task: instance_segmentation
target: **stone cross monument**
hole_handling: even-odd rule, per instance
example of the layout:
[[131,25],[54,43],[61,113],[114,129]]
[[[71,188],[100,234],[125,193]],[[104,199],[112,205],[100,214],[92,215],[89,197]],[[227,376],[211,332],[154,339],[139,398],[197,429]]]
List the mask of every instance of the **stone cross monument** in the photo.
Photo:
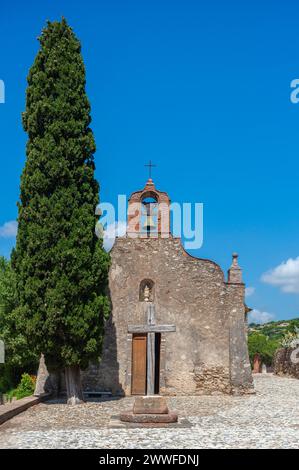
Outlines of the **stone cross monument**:
[[174,411],[169,411],[165,397],[155,395],[155,335],[156,333],[175,332],[176,328],[175,325],[157,325],[155,317],[155,307],[153,303],[149,301],[150,292],[146,285],[144,299],[147,304],[146,310],[147,322],[145,325],[133,325],[128,328],[129,333],[142,333],[147,334],[147,396],[135,396],[133,410],[121,413],[120,418],[121,422],[134,423],[139,423],[140,425],[159,424],[165,425],[178,422],[178,414]]
[[157,325],[155,318],[155,308],[154,304],[145,299],[147,303],[147,323],[143,325],[128,325],[128,332],[133,334],[136,333],[147,333],[147,395],[154,395],[155,391],[155,333],[162,333],[175,332],[176,330],[175,325]]

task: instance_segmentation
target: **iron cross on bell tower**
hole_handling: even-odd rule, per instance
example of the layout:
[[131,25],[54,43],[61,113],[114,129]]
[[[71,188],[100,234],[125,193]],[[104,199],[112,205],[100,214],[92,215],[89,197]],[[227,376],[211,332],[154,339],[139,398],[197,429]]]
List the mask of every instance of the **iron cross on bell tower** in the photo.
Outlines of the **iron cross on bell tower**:
[[144,166],[149,168],[149,179],[152,179],[152,168],[158,166],[154,164],[153,164],[151,160],[150,159],[149,163],[144,165]]

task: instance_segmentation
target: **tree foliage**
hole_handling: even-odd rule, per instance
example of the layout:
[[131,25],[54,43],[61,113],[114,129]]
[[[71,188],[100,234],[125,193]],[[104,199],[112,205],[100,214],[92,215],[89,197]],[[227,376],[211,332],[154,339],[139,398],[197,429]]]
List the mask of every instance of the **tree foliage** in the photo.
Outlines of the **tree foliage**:
[[266,335],[259,333],[253,333],[249,335],[248,339],[249,357],[252,364],[255,354],[260,354],[262,362],[270,366],[272,363],[275,351],[277,350],[280,344],[278,340],[268,338]]
[[23,114],[23,126],[28,135],[26,164],[22,174],[16,249],[12,261],[16,274],[18,301],[17,313],[22,330],[35,353],[45,353],[47,364],[53,367],[79,366],[85,369],[90,359],[100,356],[103,334],[103,323],[109,312],[109,304],[107,296],[107,277],[109,258],[102,248],[102,241],[96,238],[94,231],[96,221],[94,213],[99,200],[99,187],[94,175],[95,168],[94,161],[95,144],[93,134],[90,128],[90,106],[85,89],[85,69],[81,54],[81,45],[64,18],[61,22],[48,22],[39,39],[40,49],[29,73],[25,112]]
[[289,324],[286,331],[292,334],[296,334],[298,333],[299,325],[299,319],[294,319],[289,321]]
[[299,328],[295,325],[294,324],[292,329],[291,327],[284,335],[280,343],[283,348],[295,348],[298,346],[299,342]]
[[16,306],[17,298],[16,294],[15,277],[13,270],[11,268],[11,263],[6,259],[2,256],[0,256],[0,311],[1,317],[3,319],[5,314],[12,311]]
[[18,326],[18,317],[16,309],[17,305],[16,284],[15,274],[11,267],[11,262],[0,256],[0,339],[4,341],[5,347],[5,364],[0,364],[0,392],[4,392],[15,386],[19,379],[21,374],[26,369],[31,372],[36,366],[37,362],[37,356],[30,350],[25,336],[23,335]]

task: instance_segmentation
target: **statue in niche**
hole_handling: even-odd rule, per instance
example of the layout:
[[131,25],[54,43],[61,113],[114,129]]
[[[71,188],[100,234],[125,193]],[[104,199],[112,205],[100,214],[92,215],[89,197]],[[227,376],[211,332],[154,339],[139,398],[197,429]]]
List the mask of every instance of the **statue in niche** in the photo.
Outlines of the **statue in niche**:
[[154,282],[150,279],[144,279],[140,282],[139,289],[139,301],[148,303],[154,301]]
[[144,300],[145,302],[149,302],[150,300],[151,293],[150,289],[148,285],[146,285],[144,289]]

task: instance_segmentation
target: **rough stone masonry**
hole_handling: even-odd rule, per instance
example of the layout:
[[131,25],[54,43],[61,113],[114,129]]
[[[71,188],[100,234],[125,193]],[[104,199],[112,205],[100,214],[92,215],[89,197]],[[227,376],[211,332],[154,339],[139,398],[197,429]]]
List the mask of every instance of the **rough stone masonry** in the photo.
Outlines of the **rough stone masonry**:
[[[142,369],[144,362],[141,350],[134,350],[134,334],[130,333],[129,325],[143,325],[146,321],[146,308],[149,302],[154,305],[157,324],[175,324],[175,333],[161,333],[156,348],[156,393],[163,395],[195,395],[225,393],[243,393],[252,392],[253,384],[247,346],[245,292],[241,269],[238,265],[238,256],[234,254],[227,281],[222,270],[215,262],[190,256],[184,249],[180,239],[169,234],[169,201],[168,193],[157,191],[154,184],[150,178],[143,190],[133,193],[129,201],[129,215],[131,205],[138,203],[146,205],[149,199],[154,200],[158,227],[156,238],[149,235],[150,225],[145,233],[141,226],[141,221],[137,223],[129,216],[126,236],[117,238],[111,253],[112,263],[109,276],[109,282],[112,310],[111,316],[107,323],[102,357],[99,364],[92,364],[82,377],[85,390],[109,390],[115,395],[132,395],[134,381],[142,384],[144,380]],[[149,298],[143,297],[146,291]]]

